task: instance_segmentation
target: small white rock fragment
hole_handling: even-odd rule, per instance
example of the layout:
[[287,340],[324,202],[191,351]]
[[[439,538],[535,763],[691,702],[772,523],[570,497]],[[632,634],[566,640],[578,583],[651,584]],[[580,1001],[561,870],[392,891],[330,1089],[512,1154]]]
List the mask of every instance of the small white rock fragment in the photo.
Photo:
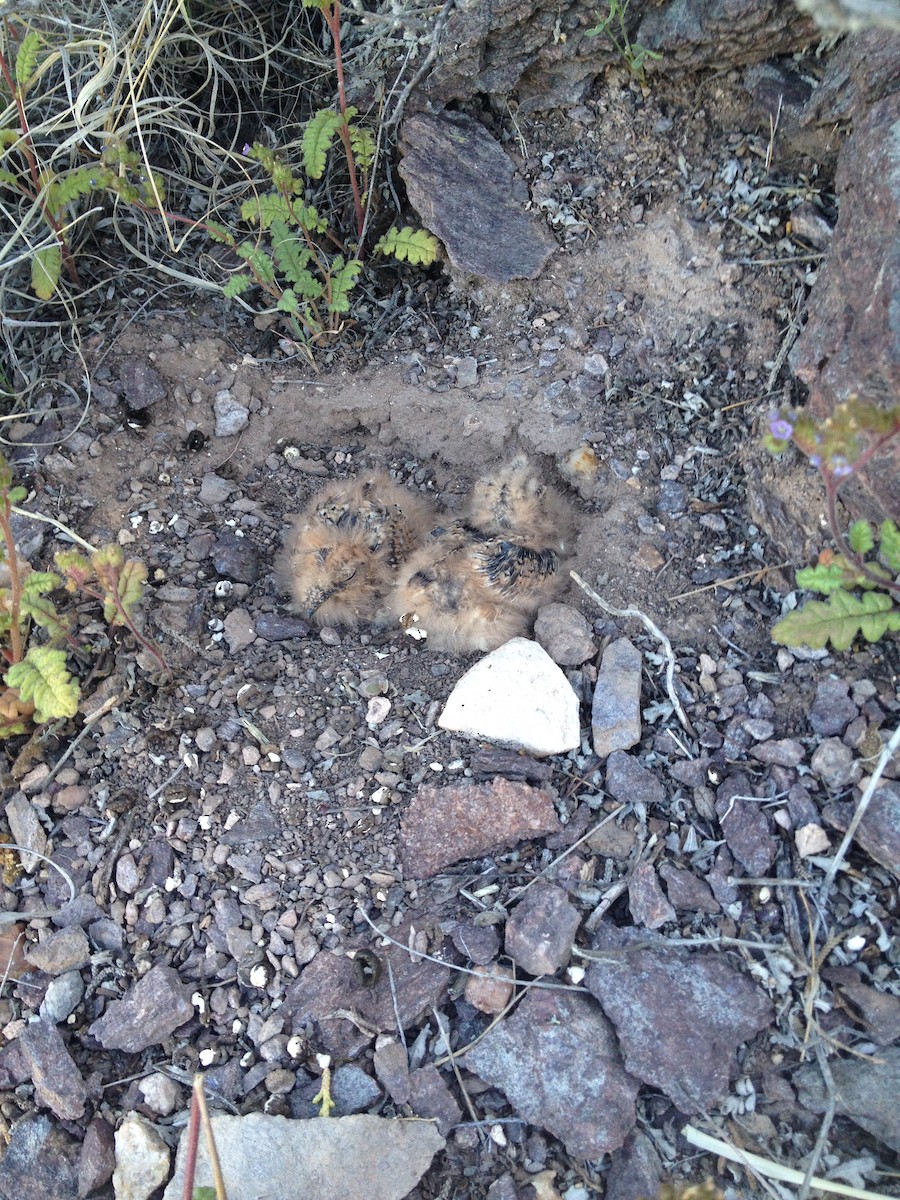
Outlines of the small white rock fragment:
[[814,823],[809,823],[796,830],[794,837],[796,847],[799,855],[804,858],[825,853],[830,846],[830,839],[822,827]]
[[246,406],[232,396],[228,390],[218,392],[214,400],[215,426],[215,437],[222,437],[232,436],[245,428],[249,421],[249,412]]
[[525,638],[513,638],[475,664],[456,684],[437,723],[442,729],[539,755],[563,753],[581,745],[577,696],[562,671],[538,644]]

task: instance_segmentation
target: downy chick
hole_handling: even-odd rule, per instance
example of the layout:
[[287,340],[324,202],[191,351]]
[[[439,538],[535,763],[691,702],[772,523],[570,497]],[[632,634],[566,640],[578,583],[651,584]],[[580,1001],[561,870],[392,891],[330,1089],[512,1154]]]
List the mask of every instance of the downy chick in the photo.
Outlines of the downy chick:
[[467,520],[433,531],[428,543],[407,561],[389,598],[389,608],[411,636],[427,637],[430,648],[461,652],[493,650],[512,637],[526,634],[539,607],[554,598],[564,587],[560,566],[571,522],[563,498],[540,482],[524,456],[518,456],[511,464],[479,480],[474,487]]
[[395,580],[397,568],[424,541],[436,518],[429,501],[399,486],[385,472],[371,472],[346,481],[329,484],[311,499],[302,513],[294,516],[276,565],[282,588],[291,595],[290,609],[322,626],[341,625],[352,628],[375,617],[385,594]]

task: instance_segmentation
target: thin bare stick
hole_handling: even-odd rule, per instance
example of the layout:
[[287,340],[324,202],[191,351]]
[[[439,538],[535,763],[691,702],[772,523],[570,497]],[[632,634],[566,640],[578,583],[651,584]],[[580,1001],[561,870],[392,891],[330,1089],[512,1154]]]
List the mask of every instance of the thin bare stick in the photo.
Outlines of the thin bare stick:
[[692,737],[696,735],[676,693],[674,683],[675,658],[669,639],[645,613],[635,608],[619,609],[607,604],[575,571],[570,571],[570,577],[588,596],[596,604],[606,612],[616,617],[625,618],[631,617],[640,620],[647,630],[659,641],[667,661],[666,674],[666,689],[676,714],[685,731]]
[[[182,1195],[182,1200],[192,1200],[194,1192],[194,1185],[199,1138],[200,1110],[195,1098],[190,1107],[189,1122],[186,1135],[187,1139],[187,1145]],[[195,1076],[194,1087],[202,1078],[199,1074]]]
[[819,904],[824,905],[836,874],[839,869],[870,803],[883,773],[894,754],[900,746],[900,725],[898,725],[880,754],[877,764],[860,799],[853,817],[850,822],[846,833],[827,870],[819,897]]
[[764,575],[769,572],[795,566],[791,561],[767,566],[761,566],[753,570],[743,572],[734,576],[712,582],[712,583],[667,597],[670,602],[685,599],[714,589],[721,586],[726,586],[744,579]]
[[815,1173],[821,1159],[836,1111],[836,1094],[833,1076],[821,1043],[816,1043],[816,1053],[818,1062],[827,1091],[828,1100],[814,1148],[809,1160],[797,1200],[807,1200]]
[[31,511],[12,504],[10,510],[18,515],[34,520],[47,523],[53,526],[90,553],[95,553],[97,548],[82,538],[62,522],[48,515]]
[[517,900],[535,883],[545,876],[568,855],[597,832],[602,827],[622,813],[626,807],[625,803],[621,804],[584,834],[575,842],[560,854],[545,868],[532,878],[529,882],[513,892],[511,898]]
[[199,1073],[194,1077],[193,1093],[196,1101],[204,1131],[217,1200],[227,1200],[227,1195],[205,1097],[204,1086],[204,1077]]
[[[27,848],[13,843],[3,842],[0,846],[0,850],[7,849],[12,849],[38,858],[57,871],[65,880],[69,890],[69,902],[73,901],[76,896],[74,881],[67,871],[47,856],[33,849]],[[47,909],[31,910],[23,912],[0,912],[0,926],[21,921],[28,921],[40,918],[49,918],[57,916],[61,909]]]
[[[796,1185],[802,1185],[804,1178],[803,1172],[780,1164],[743,1150],[719,1139],[706,1134],[690,1125],[682,1127],[681,1133],[689,1143],[704,1151],[721,1156],[763,1176]],[[809,1183],[814,1188],[861,1200],[891,1200],[887,1195],[856,1188],[816,1176]]]

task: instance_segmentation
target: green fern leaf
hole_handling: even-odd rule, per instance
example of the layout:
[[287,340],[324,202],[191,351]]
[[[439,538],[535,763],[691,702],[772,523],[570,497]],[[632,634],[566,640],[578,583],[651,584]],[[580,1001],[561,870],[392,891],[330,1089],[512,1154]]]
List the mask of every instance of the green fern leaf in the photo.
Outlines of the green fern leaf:
[[82,196],[91,192],[99,186],[106,186],[107,178],[111,172],[99,164],[80,167],[54,179],[46,191],[46,205],[54,215],[58,215],[66,206]]
[[275,280],[275,269],[271,259],[266,252],[259,247],[247,242],[236,245],[236,253],[248,263],[260,281],[272,284]]
[[776,624],[772,632],[772,639],[778,644],[793,646],[807,646],[814,649],[824,648],[829,641],[835,650],[848,650],[858,632],[870,643],[879,640],[887,631],[900,629],[900,609],[893,606],[890,596],[882,592],[868,592],[859,598],[844,591],[837,591],[826,601],[811,601],[801,609],[791,613]]
[[72,591],[83,587],[94,574],[89,560],[80,551],[72,550],[57,552],[54,556],[55,564],[65,580],[67,590]]
[[243,294],[253,286],[254,282],[251,277],[245,274],[236,274],[231,276],[222,289],[223,295],[229,299],[233,299]]
[[279,192],[271,192],[247,200],[241,206],[241,218],[249,224],[258,225],[264,229],[270,228],[273,220],[280,220],[293,223],[290,205],[286,197]]
[[279,299],[276,305],[276,310],[289,314],[295,314],[299,312],[299,302],[295,293],[291,288],[286,288]]
[[[328,152],[342,124],[342,115],[324,108],[315,113],[307,123],[303,134],[301,146],[305,173],[312,179],[320,179],[324,172]],[[356,113],[354,109],[347,109],[348,118]]]
[[206,220],[200,226],[214,242],[234,247],[235,239],[232,233],[224,226],[216,222]]
[[34,720],[39,724],[53,719],[73,717],[77,711],[80,694],[79,686],[66,669],[66,656],[63,650],[46,646],[29,648],[23,660],[9,668],[4,677],[6,684],[16,689],[21,699],[26,702],[31,701],[35,704]]
[[25,36],[20,44],[16,58],[15,69],[16,84],[20,90],[24,92],[30,83],[35,72],[43,40],[36,31],[31,30]]
[[843,558],[825,564],[821,563],[811,568],[803,568],[796,571],[795,580],[798,587],[825,595],[830,595],[837,591],[852,588],[856,583],[856,575],[848,570]]
[[430,265],[437,260],[440,250],[440,244],[434,236],[426,231],[406,226],[399,230],[396,226],[390,228],[376,245],[375,250],[394,257],[400,261],[407,261],[414,265]]
[[7,184],[20,191],[19,178],[15,173],[4,168],[0,168],[0,184]]
[[294,283],[303,276],[308,274],[306,268],[312,253],[295,231],[290,228],[287,223],[281,220],[274,220],[271,226],[272,250],[275,261],[280,271],[290,283]]
[[22,136],[21,131],[5,127],[0,129],[0,151],[4,151],[5,149],[19,141]]
[[863,556],[873,549],[875,542],[874,533],[871,525],[868,521],[861,519],[852,523],[848,532],[849,543],[854,552]]
[[375,139],[372,130],[352,125],[349,128],[350,141],[355,161],[363,170],[367,171],[371,165],[375,154]]
[[900,532],[897,525],[891,518],[882,523],[880,531],[880,553],[890,570],[894,572],[900,572]]
[[332,0],[302,0],[303,4],[303,7],[310,8],[316,8],[324,11],[329,8]]
[[59,246],[54,244],[40,248],[34,254],[32,261],[31,281],[33,290],[38,298],[45,301],[51,299],[55,292],[60,278],[62,263],[62,254]]
[[362,263],[356,259],[351,259],[344,263],[342,256],[337,256],[334,261],[330,275],[330,299],[328,305],[329,312],[338,314],[348,312],[350,307],[350,293],[355,285],[362,268]]

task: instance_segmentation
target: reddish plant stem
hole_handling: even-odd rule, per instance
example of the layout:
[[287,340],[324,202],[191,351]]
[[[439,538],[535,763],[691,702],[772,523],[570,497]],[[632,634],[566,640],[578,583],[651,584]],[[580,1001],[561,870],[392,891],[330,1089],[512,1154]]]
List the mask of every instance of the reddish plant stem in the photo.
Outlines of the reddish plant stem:
[[10,521],[10,500],[5,488],[0,496],[0,531],[6,544],[8,562],[10,577],[10,635],[11,663],[17,663],[23,660],[24,650],[20,625],[21,584],[15,544]]
[[358,257],[362,252],[361,242],[365,221],[365,215],[361,199],[346,112],[347,107],[340,32],[340,0],[333,0],[332,4],[322,10],[333,40],[338,90],[339,106],[342,118],[340,135],[345,151],[357,222],[357,236],[360,242],[357,252]]

